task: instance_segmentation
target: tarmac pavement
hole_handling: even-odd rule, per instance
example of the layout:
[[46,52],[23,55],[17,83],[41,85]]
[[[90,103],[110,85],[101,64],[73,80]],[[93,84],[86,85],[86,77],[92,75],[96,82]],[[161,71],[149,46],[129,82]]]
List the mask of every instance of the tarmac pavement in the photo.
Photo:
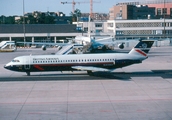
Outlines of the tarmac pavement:
[[11,53],[0,53],[0,120],[50,120],[172,120],[172,47],[167,46],[165,47],[153,47],[149,54],[149,58],[142,63],[126,67],[121,69],[117,69],[114,73],[110,74],[106,73],[98,73],[96,72],[94,76],[88,76],[85,71],[73,72],[45,72],[31,73],[31,76],[26,76],[26,73],[15,72],[4,69],[3,66],[17,56],[31,54],[50,54],[55,51],[52,49],[46,51],[42,51],[39,49],[18,49],[18,51]]

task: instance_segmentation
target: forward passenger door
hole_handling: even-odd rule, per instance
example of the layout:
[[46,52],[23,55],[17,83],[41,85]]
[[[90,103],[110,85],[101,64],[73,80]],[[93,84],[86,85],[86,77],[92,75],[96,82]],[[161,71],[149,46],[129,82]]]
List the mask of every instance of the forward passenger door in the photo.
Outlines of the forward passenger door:
[[24,59],[23,62],[24,60],[24,69],[26,70],[30,70],[30,55],[29,57]]

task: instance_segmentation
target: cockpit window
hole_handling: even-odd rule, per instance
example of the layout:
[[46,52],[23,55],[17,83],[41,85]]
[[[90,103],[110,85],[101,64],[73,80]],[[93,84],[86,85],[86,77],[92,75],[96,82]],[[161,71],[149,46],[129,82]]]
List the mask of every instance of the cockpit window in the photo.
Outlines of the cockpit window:
[[12,62],[21,62],[18,60],[12,60]]

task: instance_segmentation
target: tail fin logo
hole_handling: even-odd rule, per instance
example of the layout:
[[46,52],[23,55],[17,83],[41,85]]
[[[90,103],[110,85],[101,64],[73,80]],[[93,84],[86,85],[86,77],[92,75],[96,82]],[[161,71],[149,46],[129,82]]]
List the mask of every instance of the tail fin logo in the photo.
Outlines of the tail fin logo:
[[147,48],[147,44],[145,43],[143,43],[142,46],[143,49],[146,49]]
[[139,48],[141,50],[146,53],[148,53],[154,42],[155,41],[149,40],[143,40],[145,41],[140,41],[135,47],[135,48]]

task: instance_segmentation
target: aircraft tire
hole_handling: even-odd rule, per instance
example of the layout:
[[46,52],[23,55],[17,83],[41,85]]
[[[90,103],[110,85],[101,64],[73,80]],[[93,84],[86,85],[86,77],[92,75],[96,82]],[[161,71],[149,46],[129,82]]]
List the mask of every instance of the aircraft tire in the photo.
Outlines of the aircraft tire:
[[87,73],[89,76],[93,76],[93,72],[89,70],[88,69]]
[[30,76],[30,72],[26,72],[27,76]]

